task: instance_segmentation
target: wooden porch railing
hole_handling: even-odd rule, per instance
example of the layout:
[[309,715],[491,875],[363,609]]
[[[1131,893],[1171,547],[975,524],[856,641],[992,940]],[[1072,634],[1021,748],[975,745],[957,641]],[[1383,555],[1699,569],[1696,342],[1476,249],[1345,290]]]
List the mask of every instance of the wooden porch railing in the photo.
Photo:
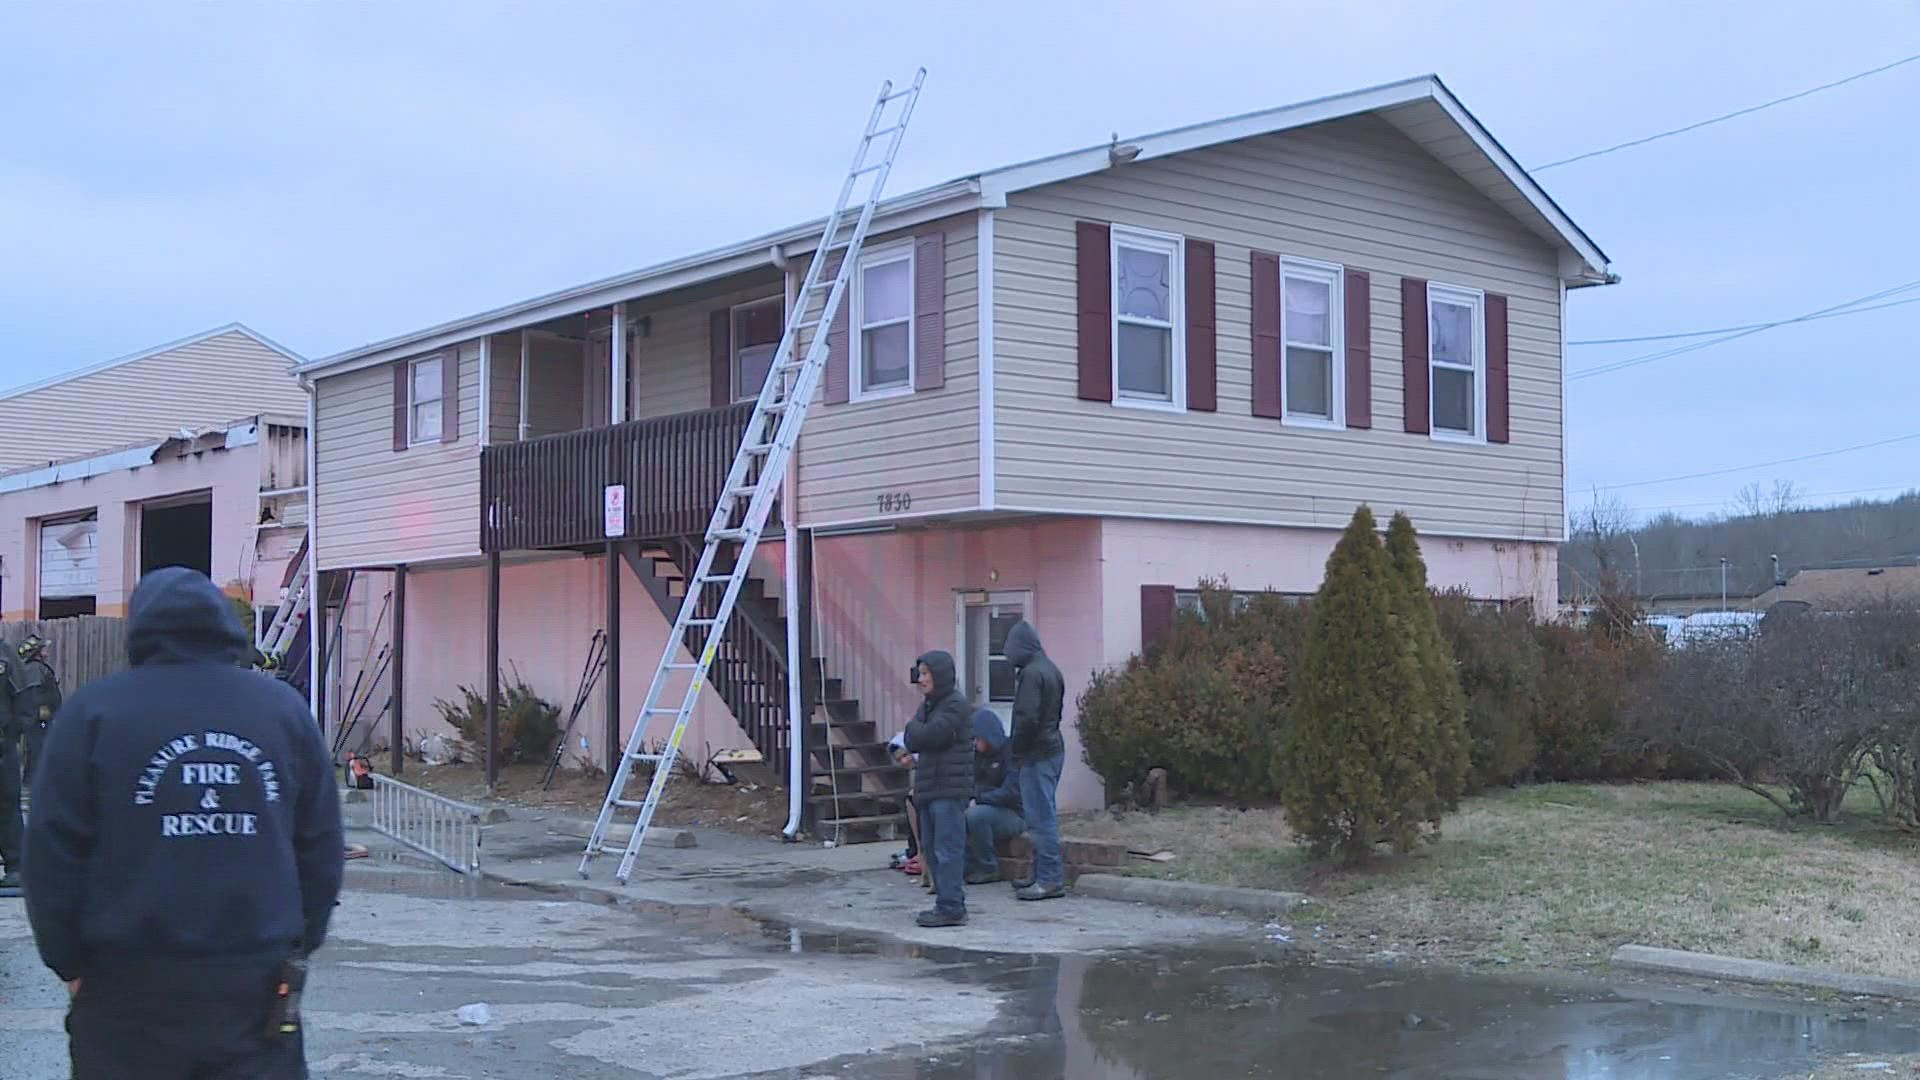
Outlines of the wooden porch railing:
[[[554,435],[521,442],[488,446],[482,453],[481,549],[486,552],[581,547],[605,541],[605,488],[616,483],[626,485],[625,534],[629,539],[703,536],[752,412],[752,402],[736,405]],[[780,509],[776,506],[768,527],[778,527]]]

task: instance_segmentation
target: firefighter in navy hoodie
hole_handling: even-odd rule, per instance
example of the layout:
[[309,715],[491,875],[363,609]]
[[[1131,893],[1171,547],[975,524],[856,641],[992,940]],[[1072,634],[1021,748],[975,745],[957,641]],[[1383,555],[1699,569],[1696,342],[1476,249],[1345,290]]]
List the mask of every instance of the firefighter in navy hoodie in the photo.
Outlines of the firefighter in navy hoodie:
[[338,795],[323,742],[297,692],[234,664],[248,642],[228,600],[204,575],[174,567],[146,576],[132,597],[127,631],[131,670],[92,682],[68,699],[50,730],[36,773],[25,858],[27,908],[40,955],[73,993],[67,1024],[75,1080],[129,1077],[170,1080],[194,1077],[305,1078],[302,1034],[280,986],[298,987],[306,956],[321,944],[342,882],[343,840]]

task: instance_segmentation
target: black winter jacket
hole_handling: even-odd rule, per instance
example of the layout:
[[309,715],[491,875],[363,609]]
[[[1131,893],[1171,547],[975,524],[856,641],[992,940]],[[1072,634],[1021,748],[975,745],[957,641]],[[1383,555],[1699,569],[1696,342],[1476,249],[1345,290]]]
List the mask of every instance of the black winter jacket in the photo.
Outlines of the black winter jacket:
[[146,576],[134,592],[128,626],[130,670],[89,683],[66,702],[49,733],[35,779],[25,858],[27,912],[43,959],[64,981],[129,967],[203,960],[272,961],[321,945],[341,885],[344,852],[339,798],[324,743],[300,696],[279,680],[234,666],[247,640],[229,601],[204,575],[172,567]]
[[1046,759],[1065,750],[1060,728],[1065,691],[1064,680],[1059,670],[1047,656],[1033,627],[1023,619],[1009,630],[1004,654],[1016,670],[1011,739],[1011,750],[1015,762],[1030,762]]
[[918,755],[913,774],[914,799],[918,804],[945,799],[972,800],[975,785],[973,731],[969,707],[956,688],[955,658],[945,651],[931,651],[918,658],[915,666],[926,665],[933,673],[933,687],[904,731],[907,749]]

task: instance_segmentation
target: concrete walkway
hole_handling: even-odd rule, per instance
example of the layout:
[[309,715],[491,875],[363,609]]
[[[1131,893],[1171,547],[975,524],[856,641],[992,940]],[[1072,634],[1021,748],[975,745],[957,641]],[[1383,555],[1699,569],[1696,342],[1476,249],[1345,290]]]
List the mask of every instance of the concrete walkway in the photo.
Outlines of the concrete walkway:
[[[596,903],[636,903],[705,908],[718,906],[803,930],[857,932],[915,945],[1045,954],[1115,950],[1162,944],[1227,939],[1264,942],[1266,933],[1251,919],[1193,914],[1081,896],[1038,903],[1018,903],[1005,883],[968,889],[969,926],[928,931],[914,925],[913,914],[930,906],[932,895],[886,865],[895,845],[873,844],[828,848],[696,829],[693,847],[643,846],[626,886],[614,881],[620,853],[596,857],[585,881],[578,874],[583,832],[579,819],[537,810],[511,809],[509,820],[488,825],[482,845],[482,872],[490,879]],[[365,822],[365,805],[346,805],[349,825]]]

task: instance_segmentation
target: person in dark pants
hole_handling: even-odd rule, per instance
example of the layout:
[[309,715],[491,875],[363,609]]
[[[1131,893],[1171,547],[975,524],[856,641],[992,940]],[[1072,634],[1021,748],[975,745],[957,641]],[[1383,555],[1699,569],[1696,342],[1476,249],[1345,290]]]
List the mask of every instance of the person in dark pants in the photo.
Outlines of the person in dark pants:
[[23,824],[21,805],[23,769],[20,757],[22,729],[15,713],[12,666],[4,655],[0,655],[0,896],[17,896],[21,883]]
[[1014,883],[1020,900],[1037,901],[1065,896],[1064,872],[1057,812],[1057,790],[1064,765],[1065,749],[1060,728],[1065,689],[1061,672],[1046,655],[1036,630],[1023,619],[1010,629],[1003,653],[1016,670],[1011,741],[1013,763],[1019,772],[1022,813],[1034,851],[1034,880]]
[[955,661],[950,653],[936,650],[919,656],[914,668],[915,681],[925,698],[904,732],[906,748],[917,756],[913,777],[914,799],[919,811],[922,859],[933,879],[936,898],[935,907],[918,915],[915,922],[924,927],[962,926],[967,920],[963,880],[966,846],[965,809],[974,792],[972,729],[967,704],[957,690]]
[[296,986],[307,957],[322,944],[342,882],[344,848],[338,795],[325,745],[300,696],[285,684],[235,666],[247,640],[228,600],[203,574],[174,567],[148,575],[134,592],[128,624],[130,670],[87,684],[66,703],[51,726],[35,783],[26,843],[26,907],[40,955],[72,993],[67,1025],[74,1080],[139,1077],[145,1080],[277,1080],[307,1076],[300,1026],[278,991],[283,981]]
[[967,809],[965,819],[968,845],[966,885],[990,884],[1001,879],[996,848],[997,841],[1021,835],[1026,829],[1021,813],[1019,770],[1012,762],[1007,735],[998,715],[991,708],[981,707],[973,712],[975,789],[974,804]]
[[13,669],[14,709],[26,740],[26,754],[22,763],[23,776],[30,788],[32,771],[37,765],[49,726],[62,705],[63,699],[57,674],[46,658],[46,651],[51,642],[31,634],[18,648],[19,663]]

